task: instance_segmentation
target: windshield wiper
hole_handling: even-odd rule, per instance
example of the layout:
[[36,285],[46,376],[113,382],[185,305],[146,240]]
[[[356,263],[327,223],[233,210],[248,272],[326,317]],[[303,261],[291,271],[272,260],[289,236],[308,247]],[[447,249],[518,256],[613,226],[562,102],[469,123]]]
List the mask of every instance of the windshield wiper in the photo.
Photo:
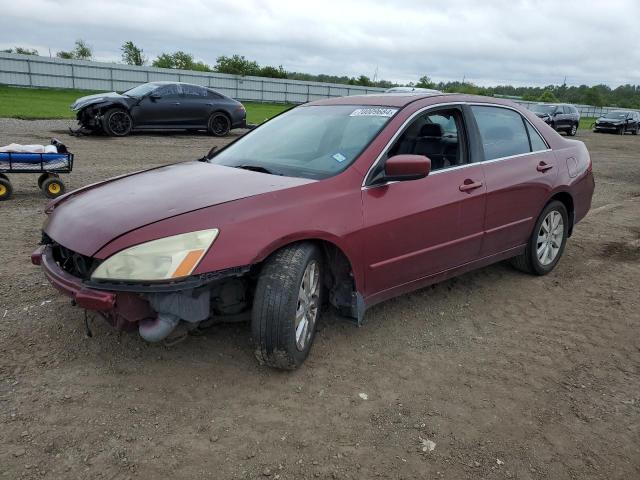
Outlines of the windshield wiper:
[[234,168],[238,168],[252,171],[256,172],[282,176],[283,174],[267,168],[263,166],[257,165],[243,164],[245,165],[239,165]]

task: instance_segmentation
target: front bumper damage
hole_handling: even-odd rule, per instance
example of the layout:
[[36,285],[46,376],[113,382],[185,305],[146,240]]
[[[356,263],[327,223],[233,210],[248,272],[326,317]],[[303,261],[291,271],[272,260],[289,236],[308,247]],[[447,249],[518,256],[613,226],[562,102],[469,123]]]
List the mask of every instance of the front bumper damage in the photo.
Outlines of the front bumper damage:
[[[115,328],[124,331],[133,331],[137,329],[144,339],[151,342],[157,342],[166,339],[182,320],[195,325],[210,318],[217,305],[219,307],[220,298],[216,297],[212,306],[212,293],[217,291],[216,286],[222,286],[227,280],[241,277],[249,271],[251,267],[243,267],[191,277],[181,282],[145,284],[94,282],[79,278],[64,270],[55,259],[51,245],[43,245],[34,251],[31,256],[32,263],[42,268],[45,276],[56,289],[71,299],[71,303],[84,309],[97,312]],[[246,306],[246,302],[237,302],[231,307],[239,312]]]

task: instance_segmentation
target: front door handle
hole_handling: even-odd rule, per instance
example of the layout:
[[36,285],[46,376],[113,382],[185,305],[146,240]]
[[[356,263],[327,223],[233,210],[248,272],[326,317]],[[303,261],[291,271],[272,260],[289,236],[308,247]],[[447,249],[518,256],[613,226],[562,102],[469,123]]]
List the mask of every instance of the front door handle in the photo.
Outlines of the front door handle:
[[553,168],[553,165],[546,164],[545,162],[541,162],[536,166],[537,171],[541,172],[545,172]]
[[483,182],[476,182],[472,180],[468,179],[463,183],[463,184],[459,186],[459,190],[462,192],[468,192],[481,187],[483,186]]
[[174,102],[175,105],[180,105],[180,102]]

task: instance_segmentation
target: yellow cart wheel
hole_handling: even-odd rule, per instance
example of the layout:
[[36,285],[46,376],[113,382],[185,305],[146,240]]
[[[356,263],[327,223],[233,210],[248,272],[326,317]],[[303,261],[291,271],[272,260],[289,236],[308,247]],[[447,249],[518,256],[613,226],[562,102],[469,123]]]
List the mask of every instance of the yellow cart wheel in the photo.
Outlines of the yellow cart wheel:
[[8,200],[12,195],[13,191],[12,185],[8,179],[0,177],[0,201]]
[[65,193],[65,187],[63,182],[58,178],[54,177],[50,177],[42,183],[42,190],[45,196],[49,198],[55,198]]

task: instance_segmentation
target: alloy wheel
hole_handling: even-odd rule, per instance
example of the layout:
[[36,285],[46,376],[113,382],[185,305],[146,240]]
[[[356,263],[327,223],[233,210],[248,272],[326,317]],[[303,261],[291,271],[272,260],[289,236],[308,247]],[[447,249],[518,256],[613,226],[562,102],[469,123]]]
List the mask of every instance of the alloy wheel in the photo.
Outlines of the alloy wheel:
[[109,119],[109,127],[112,132],[116,135],[124,135],[128,133],[131,127],[131,119],[129,115],[124,112],[120,111],[112,114]]
[[547,266],[555,260],[562,245],[564,233],[564,224],[562,216],[557,210],[551,210],[544,219],[539,230],[536,245],[536,250],[537,258],[541,265]]
[[222,136],[227,134],[230,128],[230,121],[224,114],[218,114],[213,116],[210,120],[210,129],[213,134],[217,136]]
[[574,124],[571,129],[571,136],[575,136],[577,132],[577,125]]
[[300,285],[296,312],[295,321],[295,334],[296,346],[299,351],[303,351],[312,335],[318,315],[319,307],[320,283],[320,268],[318,262],[314,260],[309,263],[306,268],[302,277],[302,281]]

